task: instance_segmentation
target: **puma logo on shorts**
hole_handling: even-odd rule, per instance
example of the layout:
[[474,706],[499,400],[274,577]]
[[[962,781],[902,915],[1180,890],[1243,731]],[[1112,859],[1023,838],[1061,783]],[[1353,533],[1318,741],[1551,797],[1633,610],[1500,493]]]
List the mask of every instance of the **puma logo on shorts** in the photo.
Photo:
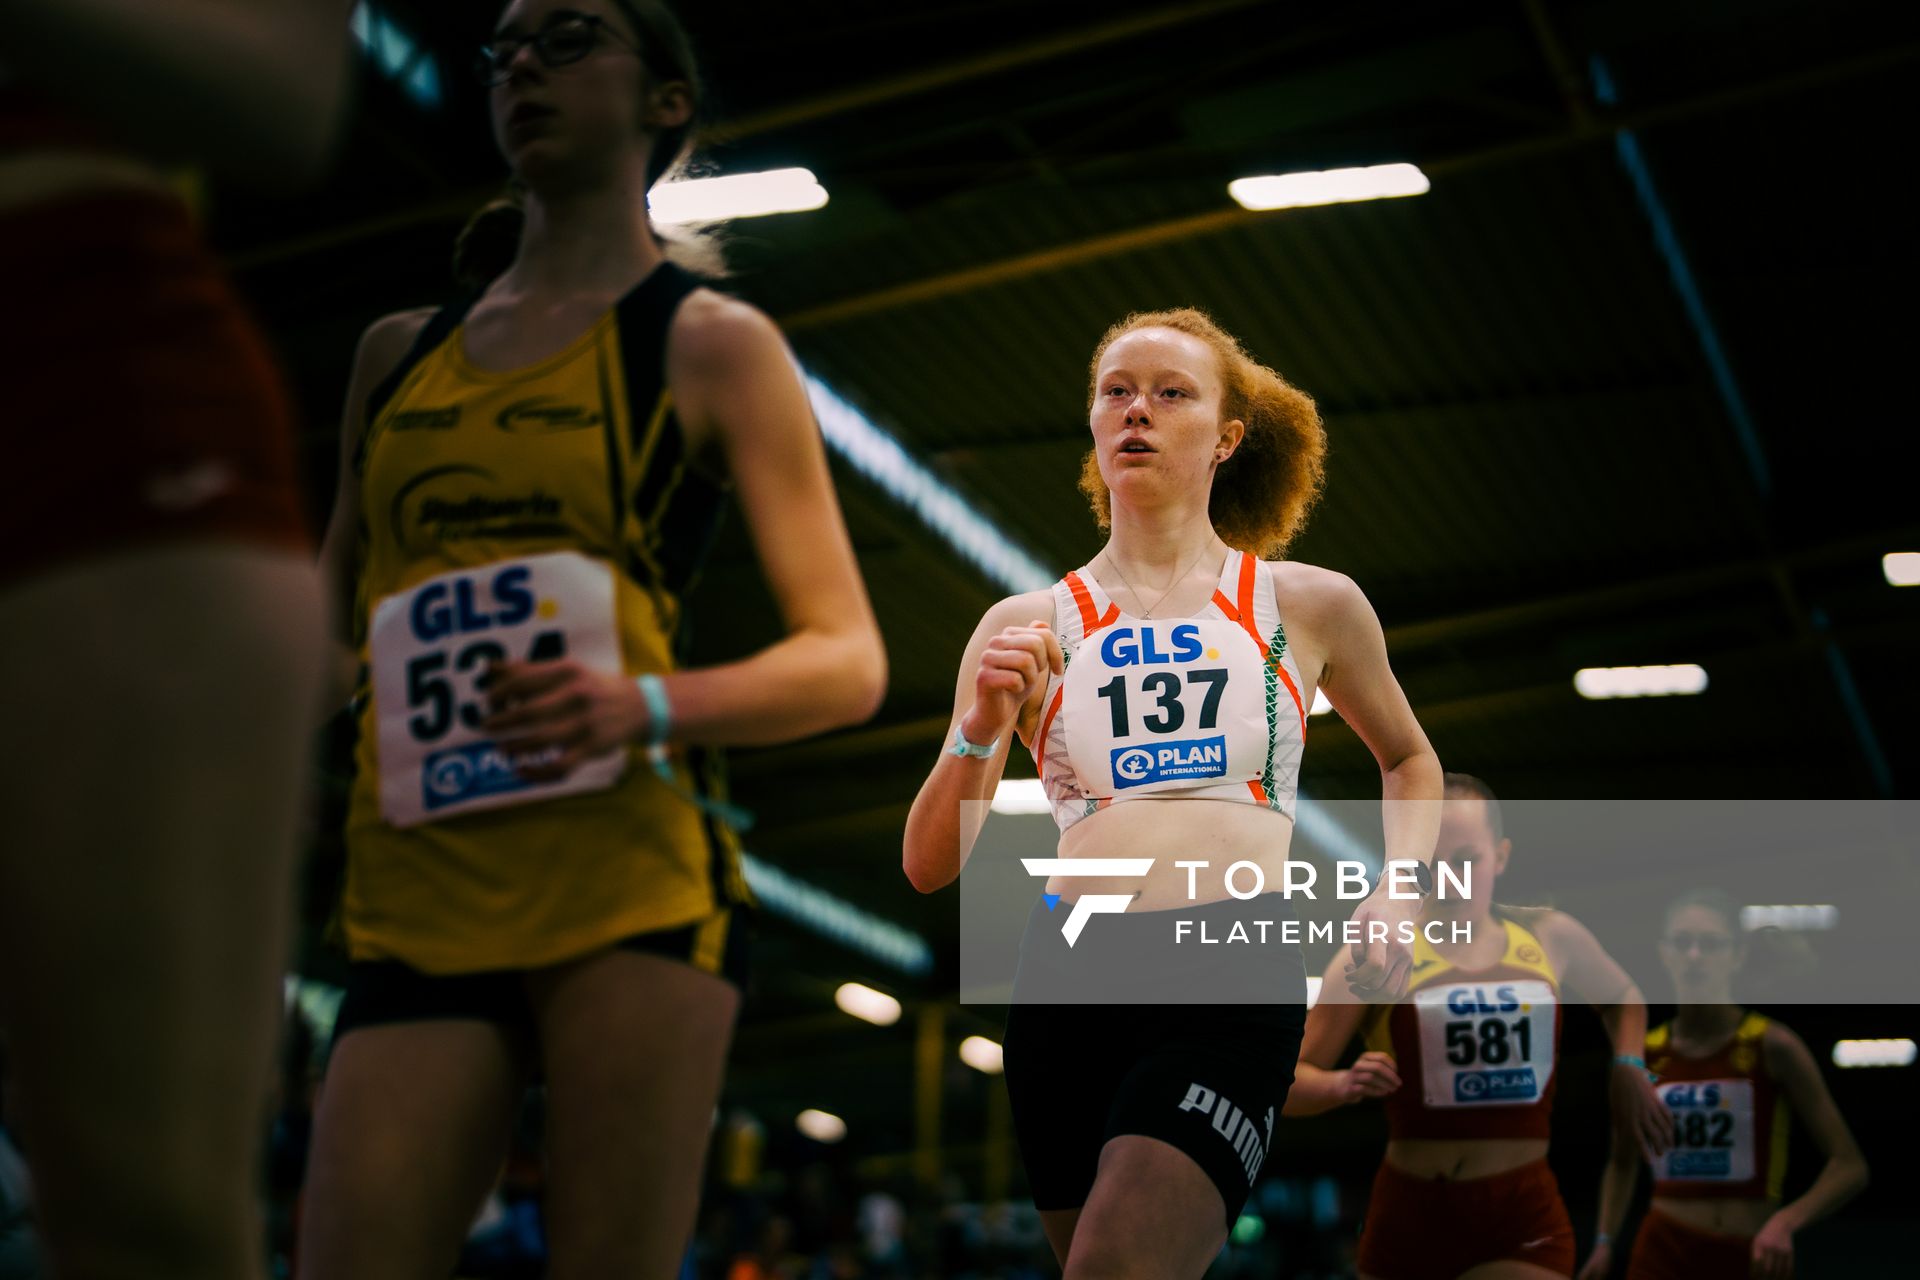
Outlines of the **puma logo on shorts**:
[[1210,1115],[1213,1129],[1231,1144],[1246,1173],[1248,1184],[1253,1184],[1272,1140],[1275,1113],[1271,1106],[1266,1110],[1264,1135],[1254,1121],[1237,1106],[1214,1090],[1196,1082],[1189,1084],[1185,1097],[1177,1108],[1181,1111],[1197,1111]]

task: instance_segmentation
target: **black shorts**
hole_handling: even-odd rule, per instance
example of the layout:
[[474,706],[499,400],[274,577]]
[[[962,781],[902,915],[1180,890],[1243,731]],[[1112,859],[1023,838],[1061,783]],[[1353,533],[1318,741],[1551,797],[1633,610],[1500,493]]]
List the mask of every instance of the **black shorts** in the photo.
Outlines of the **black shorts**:
[[[531,1044],[535,1025],[524,969],[506,969],[442,975],[428,974],[396,960],[353,961],[333,1031],[334,1042],[357,1028],[394,1023],[448,1019],[479,1021],[500,1025],[521,1042]],[[689,925],[631,936],[614,944],[615,948],[670,957],[723,977],[745,991],[750,927],[747,911],[734,906]]]
[[[1077,1209],[1088,1200],[1103,1145],[1120,1134],[1145,1135],[1165,1142],[1190,1157],[1219,1189],[1229,1230],[1240,1214],[1275,1138],[1279,1114],[1293,1077],[1305,1019],[1305,971],[1299,948],[1278,942],[1227,944],[1236,921],[1257,938],[1257,922],[1292,919],[1292,909],[1278,893],[1170,911],[1093,916],[1071,950],[1060,934],[1064,900],[1051,913],[1038,903],[1029,920],[1004,1043],[1004,1067],[1016,1132],[1037,1209]],[[1057,995],[1066,968],[1145,969],[1142,957],[1150,957],[1153,1004],[1045,1003],[1022,996]],[[1200,1003],[1223,988],[1242,993],[1256,977],[1272,995],[1268,1002]],[[1179,946],[1170,945],[1181,917],[1191,922]],[[1199,944],[1202,921],[1215,944]],[[1174,1002],[1183,991],[1195,1003]]]

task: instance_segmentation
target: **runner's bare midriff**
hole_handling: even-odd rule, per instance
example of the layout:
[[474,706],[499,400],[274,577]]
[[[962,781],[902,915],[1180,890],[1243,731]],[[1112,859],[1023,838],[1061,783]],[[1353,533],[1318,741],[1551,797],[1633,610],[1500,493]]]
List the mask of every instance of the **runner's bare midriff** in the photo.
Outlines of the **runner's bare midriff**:
[[10,212],[90,191],[127,189],[164,192],[170,189],[164,175],[151,164],[133,157],[102,152],[50,148],[0,155],[0,213]]
[[1493,1176],[1545,1158],[1549,1144],[1545,1138],[1464,1140],[1398,1139],[1389,1141],[1385,1158],[1397,1169],[1414,1177],[1453,1181]]
[[1755,1235],[1778,1208],[1778,1201],[1744,1198],[1691,1198],[1653,1197],[1653,1208],[1697,1230],[1717,1234],[1744,1237]]
[[[1165,910],[1221,900],[1229,896],[1224,882],[1229,867],[1242,860],[1261,867],[1267,892],[1280,891],[1293,829],[1291,818],[1260,806],[1218,800],[1141,798],[1114,804],[1075,823],[1061,836],[1057,855],[1062,858],[1153,858],[1147,877],[1051,878],[1046,889],[1071,901],[1086,893],[1139,894],[1130,910]],[[1233,876],[1234,889],[1244,895],[1253,888],[1255,876],[1244,868]],[[1176,862],[1207,861],[1208,867],[1190,872]],[[1331,884],[1315,886],[1315,892],[1325,897],[1334,891]],[[1193,894],[1189,897],[1189,875],[1193,875]]]

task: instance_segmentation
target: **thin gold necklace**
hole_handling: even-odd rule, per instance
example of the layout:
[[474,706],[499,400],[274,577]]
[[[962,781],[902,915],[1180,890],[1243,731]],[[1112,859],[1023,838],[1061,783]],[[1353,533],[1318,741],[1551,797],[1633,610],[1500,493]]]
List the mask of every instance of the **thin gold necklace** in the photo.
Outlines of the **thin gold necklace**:
[[[1153,612],[1172,592],[1213,549],[1210,544],[1192,561],[1186,569],[1175,577],[1167,589],[1155,600],[1151,606],[1138,615],[1143,619],[1152,619]],[[1144,596],[1138,589],[1134,588],[1108,550],[1102,552],[1109,565],[1121,579],[1123,583],[1139,602]]]

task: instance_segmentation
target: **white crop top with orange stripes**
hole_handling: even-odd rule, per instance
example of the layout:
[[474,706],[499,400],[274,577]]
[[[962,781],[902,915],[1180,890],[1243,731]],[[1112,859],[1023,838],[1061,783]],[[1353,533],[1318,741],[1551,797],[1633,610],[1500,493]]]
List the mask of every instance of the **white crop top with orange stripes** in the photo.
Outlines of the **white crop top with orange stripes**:
[[1062,831],[1108,804],[1141,797],[1226,800],[1259,804],[1292,817],[1305,735],[1302,682],[1282,625],[1270,575],[1253,555],[1230,550],[1212,599],[1200,613],[1189,618],[1140,619],[1119,610],[1084,566],[1054,585],[1055,630],[1066,659],[1065,675],[1049,678],[1040,724],[1031,746],[1056,822]]

